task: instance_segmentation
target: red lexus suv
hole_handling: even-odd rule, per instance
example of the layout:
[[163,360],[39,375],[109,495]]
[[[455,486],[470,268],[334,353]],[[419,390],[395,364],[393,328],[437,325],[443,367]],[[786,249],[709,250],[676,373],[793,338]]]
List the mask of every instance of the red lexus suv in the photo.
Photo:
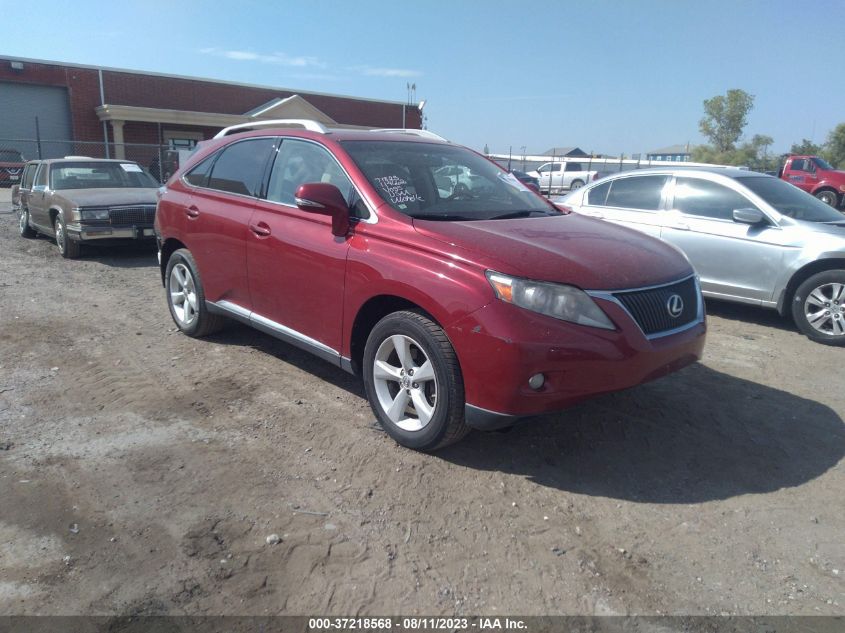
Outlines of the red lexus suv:
[[363,377],[368,400],[380,424],[400,445],[430,451],[461,439],[471,428],[494,429],[509,426],[522,417],[559,410],[590,396],[635,386],[699,360],[705,339],[704,307],[695,273],[680,251],[642,233],[571,213],[548,202],[484,156],[420,130],[329,130],[312,121],[275,121],[228,128],[201,146],[161,191],[156,217],[160,267],[170,313],[181,331],[196,338],[218,330],[228,318],[241,321]]

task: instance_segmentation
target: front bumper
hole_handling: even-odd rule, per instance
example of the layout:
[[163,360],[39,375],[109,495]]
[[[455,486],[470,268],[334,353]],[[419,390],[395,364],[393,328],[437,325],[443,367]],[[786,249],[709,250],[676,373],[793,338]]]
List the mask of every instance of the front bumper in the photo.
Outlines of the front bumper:
[[[683,330],[661,337],[648,339],[621,305],[597,298],[596,301],[618,327],[615,331],[586,327],[539,315],[500,301],[494,301],[452,325],[447,331],[456,350],[462,369],[467,406],[466,422],[475,428],[492,429],[510,425],[519,418],[558,411],[590,397],[635,386],[673,372],[700,359],[704,346],[706,327],[703,315]],[[532,389],[528,383],[529,377],[541,372],[546,380],[540,389]]]
[[91,241],[109,239],[155,240],[155,233],[152,225],[102,226],[89,226],[77,224],[67,226],[68,237],[73,240],[78,241]]

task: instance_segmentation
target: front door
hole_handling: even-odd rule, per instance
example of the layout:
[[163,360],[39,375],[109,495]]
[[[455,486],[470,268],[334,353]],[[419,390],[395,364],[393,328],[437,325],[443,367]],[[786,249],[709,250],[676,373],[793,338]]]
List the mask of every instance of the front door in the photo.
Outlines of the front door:
[[254,317],[265,326],[281,331],[313,346],[315,342],[334,352],[341,351],[344,281],[350,238],[332,235],[330,217],[303,211],[296,206],[295,193],[300,184],[318,182],[337,185],[348,202],[352,202],[355,194],[352,184],[332,155],[321,145],[307,140],[287,138],[281,142],[271,172],[265,199],[258,202],[251,220],[248,238],[247,260]]
[[679,247],[689,258],[701,280],[702,289],[705,293],[756,303],[772,300],[785,249],[784,232],[772,222],[758,225],[750,225],[733,221],[733,210],[741,208],[755,208],[754,204],[738,192],[722,184],[705,179],[677,177],[675,185],[673,209],[668,215],[660,237]]

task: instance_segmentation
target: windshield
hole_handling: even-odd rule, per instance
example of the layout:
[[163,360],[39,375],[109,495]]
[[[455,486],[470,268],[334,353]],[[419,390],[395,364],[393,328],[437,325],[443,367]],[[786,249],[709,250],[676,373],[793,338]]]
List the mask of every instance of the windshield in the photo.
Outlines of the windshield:
[[158,187],[158,183],[136,163],[99,162],[83,163],[74,162],[67,164],[56,164],[51,167],[51,181],[53,190],[87,189],[96,188],[137,188]]
[[344,148],[382,198],[395,210],[411,217],[435,220],[484,220],[561,214],[552,204],[539,197],[516,178],[489,161],[464,148],[447,145],[400,141],[355,141],[342,141]]
[[828,162],[821,158],[817,157],[813,157],[812,160],[818,168],[825,170],[834,170],[834,167],[829,164]]
[[782,180],[773,177],[763,176],[755,177],[739,177],[739,181],[763,199],[782,214],[795,219],[813,222],[845,222],[845,216],[806,192]]

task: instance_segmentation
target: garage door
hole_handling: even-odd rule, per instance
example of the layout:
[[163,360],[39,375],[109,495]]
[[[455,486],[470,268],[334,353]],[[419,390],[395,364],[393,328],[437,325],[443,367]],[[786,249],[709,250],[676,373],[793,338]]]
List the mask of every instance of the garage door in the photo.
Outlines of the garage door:
[[39,144],[35,142],[36,136],[36,116],[40,133],[40,158],[60,157],[72,153],[72,146],[68,143],[58,142],[72,139],[71,120],[67,89],[62,87],[32,85],[6,82],[0,82],[0,147],[19,149],[27,159],[39,157]]

